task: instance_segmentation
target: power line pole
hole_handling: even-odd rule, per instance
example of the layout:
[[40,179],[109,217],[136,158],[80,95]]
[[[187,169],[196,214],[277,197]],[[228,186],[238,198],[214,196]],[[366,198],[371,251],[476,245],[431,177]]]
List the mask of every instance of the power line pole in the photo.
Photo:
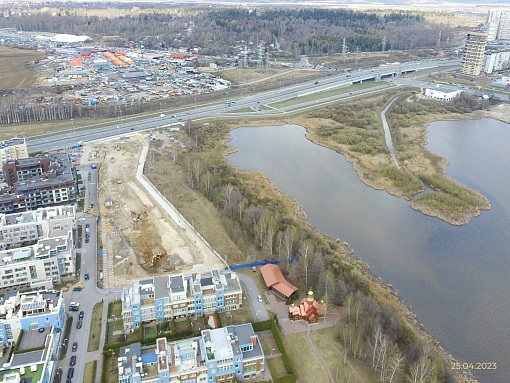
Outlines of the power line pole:
[[341,53],[344,63],[346,59],[346,57],[348,50],[346,43],[346,38],[345,37],[343,38],[342,51]]

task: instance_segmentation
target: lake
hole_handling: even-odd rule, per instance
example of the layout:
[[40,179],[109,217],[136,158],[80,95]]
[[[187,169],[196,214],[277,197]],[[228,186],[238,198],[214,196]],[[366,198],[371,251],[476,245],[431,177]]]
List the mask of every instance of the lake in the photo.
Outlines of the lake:
[[480,383],[510,383],[510,327],[507,322],[510,311],[510,199],[510,155],[510,125],[491,119],[474,121],[444,121],[431,124],[428,129],[428,149],[450,159],[451,163],[447,170],[449,176],[481,192],[488,197],[492,205],[492,210],[484,211],[467,225],[458,227],[424,215],[412,209],[407,201],[373,189],[363,184],[343,156],[329,149],[313,144],[305,138],[305,128],[292,125],[238,128],[232,132],[233,139],[229,144],[238,148],[238,152],[227,156],[230,163],[246,171],[260,171],[268,175],[277,187],[300,203],[307,214],[310,224],[329,236],[347,241],[357,254],[368,263],[375,275],[379,276],[399,290],[399,295],[412,307],[429,333],[436,337],[447,351],[451,353],[462,363],[497,362],[497,371],[475,371]]

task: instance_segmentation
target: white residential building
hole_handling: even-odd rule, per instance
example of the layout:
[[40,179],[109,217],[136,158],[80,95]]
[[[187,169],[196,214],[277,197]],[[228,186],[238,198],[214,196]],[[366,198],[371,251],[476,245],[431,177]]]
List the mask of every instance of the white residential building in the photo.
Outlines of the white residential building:
[[74,241],[75,219],[75,206],[54,206],[21,213],[0,214],[0,290],[6,291],[27,288],[50,288],[64,276],[75,275],[75,250]]
[[0,141],[0,153],[2,161],[3,162],[10,160],[14,160],[18,159],[27,158],[28,156],[28,152],[26,144],[25,138],[13,138],[9,140]]
[[485,55],[483,71],[488,74],[492,74],[494,72],[504,70],[510,68],[510,45],[505,47],[488,49]]
[[123,290],[122,299],[122,312],[125,330],[137,327],[142,323],[159,322],[166,321],[176,318],[190,316],[200,316],[216,312],[231,311],[239,309],[242,303],[242,290],[237,274],[229,269],[222,269],[204,273],[179,274],[155,277],[151,279],[133,282],[132,286]]
[[[0,344],[4,351],[4,362],[0,367],[0,382],[19,383],[25,382],[42,383],[52,383],[56,367],[56,362],[63,333],[62,329],[65,323],[65,311],[63,298],[61,292],[51,291],[33,291],[26,293],[7,293],[0,301]],[[5,352],[8,346],[18,348],[11,354]],[[6,355],[10,355],[8,360]]]

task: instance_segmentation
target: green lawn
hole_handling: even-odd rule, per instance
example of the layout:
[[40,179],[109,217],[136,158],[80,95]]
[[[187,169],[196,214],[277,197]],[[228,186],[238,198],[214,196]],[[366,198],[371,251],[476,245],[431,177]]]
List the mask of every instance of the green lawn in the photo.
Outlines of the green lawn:
[[248,107],[244,108],[243,108],[235,110],[228,111],[227,113],[245,113],[254,112],[256,111],[251,108]]
[[100,303],[96,303],[93,309],[92,316],[91,325],[88,343],[88,352],[95,351],[99,349],[100,338],[101,334],[102,322],[103,302],[98,302]]
[[95,383],[95,378],[97,366],[97,361],[94,360],[93,362],[86,363],[85,368],[83,379],[84,382],[93,383]]
[[5,375],[17,372],[18,373],[20,374],[20,378],[29,379],[30,377],[32,382],[37,382],[41,380],[43,369],[43,365],[38,363],[36,371],[31,371],[29,367],[25,367],[25,371],[22,375],[19,368],[15,369],[11,369],[7,371],[4,371],[0,372],[0,381],[3,381]]
[[280,351],[274,338],[272,334],[272,332],[270,336],[266,336],[260,337],[260,334],[259,336],[260,340],[264,353],[266,356],[270,356],[271,352],[274,348],[273,354],[277,354],[281,352]]
[[[333,327],[331,328],[322,329],[316,332],[328,341],[325,341],[315,334],[312,334],[312,339],[317,348],[326,362],[334,377],[335,375],[336,377],[338,369],[338,382],[343,382],[343,377],[351,376],[351,383],[369,382],[373,382],[377,381],[364,364],[359,361],[359,359],[353,359],[352,354],[346,358],[351,363],[352,368],[348,365],[343,363],[343,358],[344,350],[341,343],[337,340],[337,329]],[[330,344],[334,344],[341,354],[339,355],[337,351]],[[361,380],[358,379],[354,371],[361,377]]]
[[118,383],[118,359],[117,361],[118,356],[113,356],[110,354],[108,354],[105,359],[105,366],[106,376],[107,378],[105,383]]
[[337,88],[321,92],[314,93],[300,97],[296,97],[283,101],[275,103],[269,105],[278,109],[286,107],[300,104],[313,101],[319,101],[326,98],[347,93],[356,91],[362,89],[367,89],[375,87],[386,84],[387,83],[382,81],[376,82],[368,81],[361,84],[357,84],[350,86],[339,88]]
[[144,333],[143,331],[144,336],[144,340],[151,339],[156,339],[158,335],[157,325],[151,325],[149,326],[144,326]]
[[310,346],[306,338],[306,333],[296,333],[298,334],[287,335],[284,339],[287,352],[293,364],[295,370],[301,382],[329,382],[329,378],[321,362],[316,356]]
[[289,375],[288,374],[282,359],[281,357],[276,357],[278,358],[272,358],[268,360],[266,360],[266,362],[269,368],[273,379],[285,376]]
[[121,317],[122,315],[122,302],[118,301],[115,301],[112,306],[113,306],[111,311],[113,316],[116,317]]
[[179,333],[179,332],[188,331],[190,330],[190,325],[188,321],[189,320],[181,320],[177,321],[178,320],[174,321],[174,326],[175,331]]

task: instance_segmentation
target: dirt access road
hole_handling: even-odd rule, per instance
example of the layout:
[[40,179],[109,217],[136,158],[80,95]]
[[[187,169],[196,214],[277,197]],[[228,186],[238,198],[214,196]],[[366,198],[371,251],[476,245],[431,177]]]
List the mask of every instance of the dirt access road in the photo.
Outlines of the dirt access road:
[[[103,288],[126,286],[133,281],[156,275],[166,274],[178,271],[192,270],[198,272],[224,267],[223,263],[208,247],[204,245],[187,224],[181,220],[170,205],[158,195],[156,190],[146,189],[143,184],[149,186],[146,181],[139,182],[136,177],[142,151],[146,153],[150,143],[148,134],[118,138],[110,141],[86,145],[81,159],[98,164],[99,174],[99,207],[100,220],[98,244],[103,250],[103,259],[98,261],[104,276]],[[156,137],[166,143],[164,133]],[[95,214],[94,208],[90,213]]]

